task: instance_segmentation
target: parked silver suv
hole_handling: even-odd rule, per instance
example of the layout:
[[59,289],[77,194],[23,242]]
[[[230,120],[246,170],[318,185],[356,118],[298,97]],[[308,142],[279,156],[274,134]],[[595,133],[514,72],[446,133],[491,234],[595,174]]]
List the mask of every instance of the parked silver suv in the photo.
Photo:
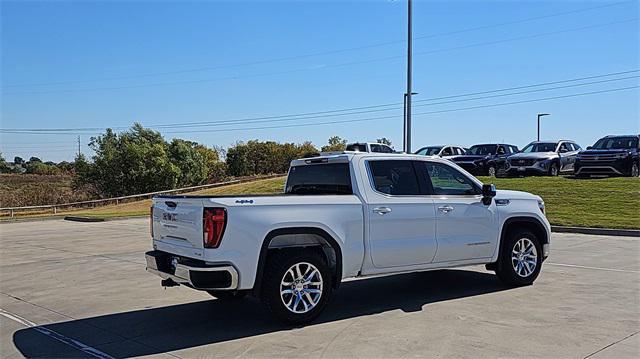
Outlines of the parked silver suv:
[[507,175],[543,175],[556,176],[562,173],[572,173],[574,168],[576,157],[581,148],[578,144],[570,140],[560,140],[558,141],[540,141],[532,142],[525,147],[521,152],[508,157],[505,168]]

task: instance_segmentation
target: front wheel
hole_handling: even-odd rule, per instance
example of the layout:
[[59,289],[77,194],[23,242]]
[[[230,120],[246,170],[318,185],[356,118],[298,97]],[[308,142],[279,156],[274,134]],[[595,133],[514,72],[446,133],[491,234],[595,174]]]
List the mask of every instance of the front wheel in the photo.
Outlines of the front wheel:
[[519,230],[511,233],[506,239],[503,250],[499,259],[500,262],[496,271],[497,276],[506,284],[516,286],[529,285],[533,283],[539,274],[542,263],[542,250],[540,240],[531,232],[527,230]]
[[491,177],[496,177],[497,171],[495,166],[491,165],[488,169],[488,176]]
[[309,322],[317,317],[322,311],[328,302],[332,289],[332,279],[331,272],[324,259],[319,253],[312,250],[293,251],[289,250],[280,250],[269,256],[262,288],[262,300],[266,307],[277,319],[288,324],[300,324]]
[[550,176],[558,176],[559,172],[559,167],[557,163],[556,162],[552,162],[550,166],[548,172]]
[[639,177],[640,175],[640,168],[638,162],[633,162],[632,167],[631,165],[630,176],[633,177]]

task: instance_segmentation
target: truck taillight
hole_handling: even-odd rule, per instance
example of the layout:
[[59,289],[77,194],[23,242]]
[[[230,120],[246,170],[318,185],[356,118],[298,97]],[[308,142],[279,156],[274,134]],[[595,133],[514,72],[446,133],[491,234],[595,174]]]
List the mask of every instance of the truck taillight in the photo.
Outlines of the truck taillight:
[[205,248],[217,248],[220,244],[226,225],[226,210],[223,208],[205,208],[203,214],[203,243]]
[[150,233],[152,240],[154,236],[153,225],[153,206],[151,206],[150,209],[149,223],[150,229]]

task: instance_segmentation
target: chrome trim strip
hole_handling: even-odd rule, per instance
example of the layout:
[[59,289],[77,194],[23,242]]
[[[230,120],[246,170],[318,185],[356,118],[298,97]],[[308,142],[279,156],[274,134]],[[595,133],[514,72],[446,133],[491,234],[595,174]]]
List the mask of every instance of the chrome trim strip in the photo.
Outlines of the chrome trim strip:
[[[151,273],[159,276],[163,279],[170,279],[177,283],[186,284],[196,289],[209,290],[233,290],[237,289],[239,276],[237,271],[234,267],[230,265],[210,267],[193,267],[181,264],[176,265],[175,275],[160,271],[157,267],[155,257],[149,255],[145,255],[147,264],[146,270]],[[231,282],[229,287],[223,288],[212,288],[196,287],[192,282],[190,276],[190,271],[199,272],[212,272],[225,271],[229,273],[231,277]]]
[[[586,169],[587,173],[589,169],[606,169],[610,170],[615,173],[618,174],[622,175],[622,173],[615,168],[611,166],[582,166],[584,167],[580,167],[576,173],[576,174],[580,174],[582,171]],[[603,174],[601,173],[595,172],[597,173],[592,173],[595,174]]]

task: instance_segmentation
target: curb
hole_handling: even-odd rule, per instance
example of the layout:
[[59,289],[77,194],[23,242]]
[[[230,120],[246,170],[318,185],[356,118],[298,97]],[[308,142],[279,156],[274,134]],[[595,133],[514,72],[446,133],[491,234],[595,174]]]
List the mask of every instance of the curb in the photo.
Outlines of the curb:
[[105,220],[104,218],[94,217],[86,217],[70,216],[66,216],[65,215],[64,220],[70,221],[83,222],[104,222]]
[[623,236],[630,237],[640,237],[640,230],[628,229],[618,229],[598,228],[578,227],[556,226],[551,225],[552,232],[559,233],[575,233],[593,235]]

